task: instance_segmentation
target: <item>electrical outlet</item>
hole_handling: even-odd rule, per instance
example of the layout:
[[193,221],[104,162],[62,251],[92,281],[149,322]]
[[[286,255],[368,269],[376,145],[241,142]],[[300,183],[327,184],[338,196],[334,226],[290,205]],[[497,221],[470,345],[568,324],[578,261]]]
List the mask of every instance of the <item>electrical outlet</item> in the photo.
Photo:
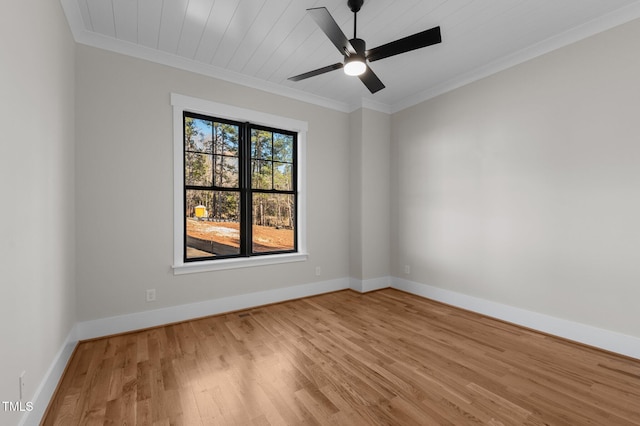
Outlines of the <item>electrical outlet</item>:
[[24,397],[25,393],[25,379],[26,371],[23,371],[19,377],[19,400],[22,401]]
[[146,292],[146,302],[152,302],[156,301],[156,289],[147,289]]
[[322,272],[320,266],[316,266],[315,269],[315,274],[316,276],[320,276]]
[[408,275],[409,274],[411,273],[411,269],[410,265],[404,265],[404,273]]

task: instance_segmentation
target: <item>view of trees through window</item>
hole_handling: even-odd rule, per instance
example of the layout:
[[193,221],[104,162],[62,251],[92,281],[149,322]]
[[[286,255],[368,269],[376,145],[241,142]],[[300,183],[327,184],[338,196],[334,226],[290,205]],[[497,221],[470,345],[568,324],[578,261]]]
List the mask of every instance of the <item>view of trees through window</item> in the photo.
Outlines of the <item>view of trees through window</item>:
[[184,112],[185,260],[198,260],[219,257],[295,251],[296,196],[295,177],[295,151],[296,137],[294,133],[227,121]]

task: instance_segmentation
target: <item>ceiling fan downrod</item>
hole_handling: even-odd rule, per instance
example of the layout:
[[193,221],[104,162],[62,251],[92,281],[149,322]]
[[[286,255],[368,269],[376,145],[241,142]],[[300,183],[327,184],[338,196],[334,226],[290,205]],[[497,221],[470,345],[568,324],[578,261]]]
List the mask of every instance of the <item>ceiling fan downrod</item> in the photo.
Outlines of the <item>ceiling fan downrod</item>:
[[354,32],[353,39],[357,39],[357,13],[361,8],[364,2],[364,0],[348,0],[347,4],[350,9],[354,14]]

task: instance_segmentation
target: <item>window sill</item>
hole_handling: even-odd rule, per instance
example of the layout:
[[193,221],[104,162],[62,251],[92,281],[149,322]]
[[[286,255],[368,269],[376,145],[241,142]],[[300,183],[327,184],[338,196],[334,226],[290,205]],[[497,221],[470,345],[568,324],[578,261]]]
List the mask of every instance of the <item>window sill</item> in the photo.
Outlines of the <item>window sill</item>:
[[246,258],[239,258],[225,259],[188,263],[183,263],[172,265],[174,275],[180,275],[194,273],[253,267],[259,266],[279,264],[295,262],[306,261],[308,257],[308,253],[286,253],[288,254],[269,255]]

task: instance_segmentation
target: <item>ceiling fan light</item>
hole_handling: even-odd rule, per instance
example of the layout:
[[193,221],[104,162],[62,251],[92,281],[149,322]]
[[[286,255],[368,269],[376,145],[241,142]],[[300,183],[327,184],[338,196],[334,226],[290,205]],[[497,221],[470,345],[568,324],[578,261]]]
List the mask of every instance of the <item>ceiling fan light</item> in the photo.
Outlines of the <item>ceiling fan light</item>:
[[356,56],[348,59],[347,60],[344,65],[344,71],[346,75],[353,76],[358,76],[362,74],[366,71],[366,65],[363,59]]

